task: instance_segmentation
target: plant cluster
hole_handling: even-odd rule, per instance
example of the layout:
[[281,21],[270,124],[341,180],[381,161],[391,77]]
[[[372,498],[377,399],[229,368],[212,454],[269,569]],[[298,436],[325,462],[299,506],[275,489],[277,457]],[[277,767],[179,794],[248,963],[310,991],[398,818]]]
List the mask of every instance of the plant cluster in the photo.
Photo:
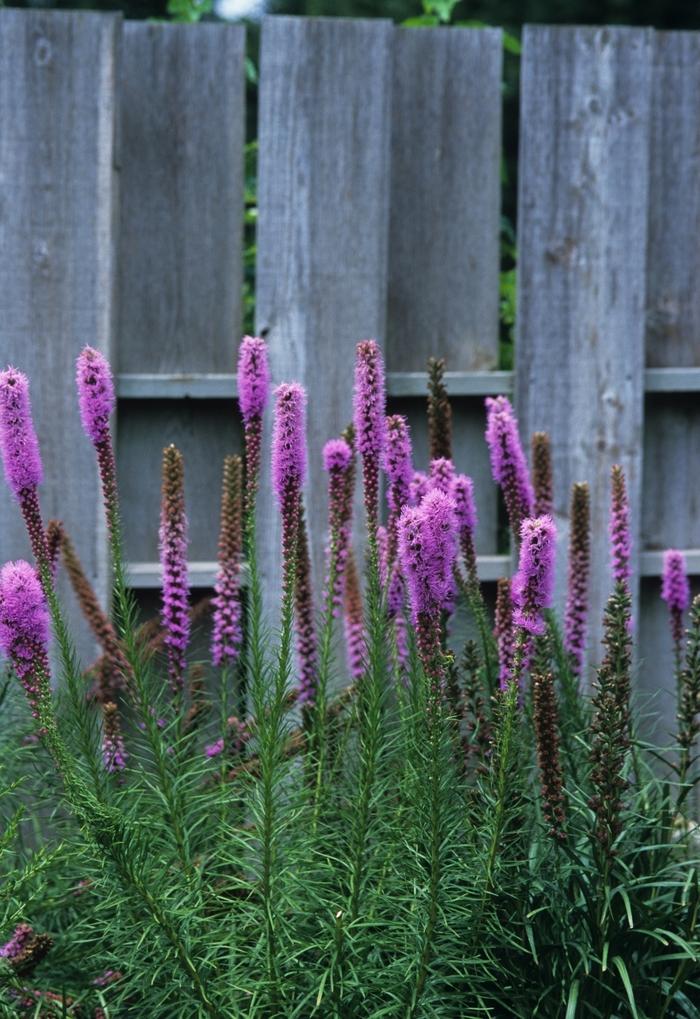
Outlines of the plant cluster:
[[[3,1015],[110,1017],[507,1017],[685,1019],[700,1015],[698,848],[694,775],[700,709],[700,598],[691,605],[682,553],[667,552],[663,586],[674,641],[679,723],[674,745],[658,750],[641,742],[634,705],[628,505],[623,471],[613,468],[610,537],[612,577],[604,621],[604,655],[590,693],[584,687],[591,546],[588,487],[574,485],[564,627],[552,611],[556,544],[549,438],[536,434],[529,467],[512,407],[504,396],[486,400],[486,441],[510,522],[518,570],[499,582],[494,616],[478,572],[474,484],[452,464],[451,414],[441,360],[429,365],[430,464],[416,471],[407,421],[386,411],[382,352],[373,340],[357,345],[353,421],[322,450],[328,489],[328,533],[309,534],[304,506],[307,394],[295,381],[275,388],[270,473],[282,528],[280,618],[267,619],[257,557],[256,504],[260,477],[269,467],[262,426],[271,394],[266,342],[246,336],[239,351],[238,390],[246,453],[223,463],[218,576],[213,597],[193,604],[188,587],[184,460],[174,445],[165,448],[159,540],[163,576],[161,617],[142,622],[125,579],[116,467],[109,424],[116,401],[110,367],[100,352],[86,347],[77,362],[78,409],[100,473],[113,570],[112,604],[101,606],[63,523],[43,520],[39,497],[42,467],[25,375],[11,367],[0,374],[0,445],[7,481],[26,523],[34,560],[7,563],[0,571],[0,646],[7,662],[1,688],[0,1011]],[[87,669],[79,662],[54,585],[60,570],[67,575],[101,652]],[[320,594],[314,588],[310,549],[325,539],[326,567]],[[211,639],[208,661],[195,660],[192,637],[206,622]],[[362,484],[364,527],[353,518],[357,480]],[[469,640],[457,642],[462,617],[472,620]]]

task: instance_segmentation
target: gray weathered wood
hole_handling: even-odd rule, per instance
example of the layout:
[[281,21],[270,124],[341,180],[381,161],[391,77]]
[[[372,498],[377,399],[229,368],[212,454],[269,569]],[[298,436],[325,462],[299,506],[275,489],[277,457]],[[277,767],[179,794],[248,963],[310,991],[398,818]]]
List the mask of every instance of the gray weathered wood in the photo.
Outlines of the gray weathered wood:
[[[2,316],[0,363],[12,362],[30,377],[33,408],[43,456],[45,478],[40,494],[45,519],[55,515],[66,521],[89,577],[104,599],[107,592],[106,546],[94,453],[81,428],[75,393],[75,359],[86,342],[111,355],[113,327],[113,225],[115,201],[114,146],[116,56],[120,19],[112,15],[2,9],[0,13],[0,197],[1,220],[0,281]],[[0,484],[0,561],[30,554],[19,512],[4,484]],[[91,655],[94,646],[85,629],[78,626],[80,651]]]
[[631,502],[634,556],[639,550],[643,402],[644,326],[650,114],[653,34],[643,29],[526,27],[522,62],[518,245],[519,249],[516,391],[521,422],[525,435],[539,428],[548,431],[553,439],[556,519],[565,537],[570,487],[574,481],[588,480],[592,488],[593,567],[591,587],[592,645],[597,660],[600,616],[611,587],[607,534],[611,464],[618,462],[625,468]]
[[697,284],[700,273],[700,245],[698,241],[700,220],[700,33],[680,32],[661,32],[654,35],[654,50],[648,230],[647,321],[646,353],[649,366],[700,367],[700,289]]
[[241,430],[236,406],[233,400],[207,403],[200,401],[132,401],[120,416],[118,451],[120,492],[127,558],[131,561],[157,561],[162,454],[165,446],[173,442],[183,453],[185,464],[185,495],[190,537],[189,554],[192,560],[207,561],[216,560],[223,457],[241,451]]
[[133,372],[230,371],[241,322],[244,105],[244,27],[218,24],[187,25],[129,22],[124,24],[122,98],[118,304],[119,370]]
[[387,359],[391,369],[422,371],[429,355],[445,356],[449,370],[495,369],[498,359],[499,250],[502,36],[499,29],[400,29],[395,32],[393,78]]
[[[383,342],[385,331],[392,27],[388,21],[346,21],[341,19],[269,18],[262,25],[259,126],[259,201],[256,326],[269,340],[274,381],[297,379],[309,388],[308,438],[310,467],[307,494],[317,590],[322,576],[323,539],[327,520],[326,483],[321,466],[321,449],[327,438],[337,435],[351,418],[353,361],[356,342],[369,336]],[[260,551],[266,582],[274,586],[279,578],[279,524],[269,485],[269,443],[265,441],[259,521]]]

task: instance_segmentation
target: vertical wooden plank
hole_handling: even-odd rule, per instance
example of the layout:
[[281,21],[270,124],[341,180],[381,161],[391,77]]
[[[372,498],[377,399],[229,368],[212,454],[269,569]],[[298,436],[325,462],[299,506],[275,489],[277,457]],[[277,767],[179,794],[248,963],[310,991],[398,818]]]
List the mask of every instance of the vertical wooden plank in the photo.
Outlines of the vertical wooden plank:
[[393,74],[387,359],[392,370],[423,371],[430,355],[445,357],[450,370],[462,371],[495,368],[498,364],[498,338],[502,32],[496,29],[400,29],[395,32]]
[[122,152],[118,302],[119,369],[125,372],[230,372],[241,323],[245,31],[242,26],[217,24],[181,25],[127,21],[124,27],[121,137]]
[[[499,334],[499,272],[502,34],[499,29],[397,29],[394,40],[387,338],[387,360],[392,370],[424,371],[430,355],[445,357],[449,370],[462,371],[496,368],[498,364]],[[479,456],[483,416],[481,403],[454,401],[454,444],[456,461],[473,476],[480,503],[480,552],[496,551],[496,494],[486,456]],[[415,452],[426,446],[426,428],[422,403],[419,415],[412,415]],[[422,468],[426,465],[419,456],[415,463]]]
[[631,502],[633,548],[638,551],[641,492],[645,290],[652,50],[652,30],[615,28],[555,28],[530,26],[525,29],[521,84],[521,133],[520,137],[518,314],[516,389],[520,419],[526,434],[540,428],[549,432],[553,441],[556,516],[562,535],[566,537],[569,493],[573,481],[589,480],[592,500],[593,564],[591,590],[593,660],[599,659],[599,622],[611,585],[607,537],[610,466],[619,461],[625,469]]
[[[355,21],[279,17],[265,19],[262,25],[258,179],[259,201],[256,326],[269,340],[274,381],[296,379],[307,386],[310,398],[308,431],[310,466],[306,498],[313,545],[316,586],[320,588],[327,509],[321,450],[326,439],[339,433],[351,418],[353,360],[356,341],[371,336],[383,343],[385,331],[392,25],[385,20]],[[269,484],[269,439],[263,451],[263,483],[260,498],[260,553],[267,582],[275,587],[279,577],[279,523]]]
[[[115,205],[114,149],[116,55],[121,18],[110,15],[3,9],[0,13],[0,285],[2,308],[1,362],[12,362],[28,374],[45,471],[41,500],[45,517],[60,516],[71,533],[89,575],[102,597],[106,596],[106,544],[93,450],[81,429],[75,394],[75,358],[86,342],[111,355],[113,311],[113,217]],[[0,487],[0,560],[28,555],[28,545],[16,506],[3,483]],[[91,653],[92,643],[82,631],[80,650]]]
[[654,35],[654,50],[648,228],[647,320],[646,353],[648,367],[700,366],[700,288],[696,285],[700,274],[700,246],[697,239],[700,226],[700,39],[700,33],[682,32],[661,32]]

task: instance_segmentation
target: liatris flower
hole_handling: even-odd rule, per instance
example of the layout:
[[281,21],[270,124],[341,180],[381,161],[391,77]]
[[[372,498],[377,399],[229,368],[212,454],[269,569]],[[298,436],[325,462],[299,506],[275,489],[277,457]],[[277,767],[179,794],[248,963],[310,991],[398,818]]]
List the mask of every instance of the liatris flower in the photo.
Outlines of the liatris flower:
[[550,826],[550,834],[561,842],[565,839],[564,827],[565,819],[563,783],[559,752],[559,730],[557,705],[552,672],[534,673],[532,681],[533,705],[533,715],[537,746],[537,753],[545,820]]
[[629,734],[629,708],[631,661],[630,612],[630,596],[624,582],[619,580],[605,610],[603,643],[606,648],[606,654],[599,669],[593,702],[595,713],[591,728],[591,781],[594,793],[589,803],[596,815],[594,835],[604,854],[609,858],[614,855],[614,843],[621,829],[622,794],[627,784],[623,776],[626,758],[630,743]]
[[299,665],[298,702],[303,708],[312,708],[315,703],[318,678],[317,643],[314,619],[314,612],[308,537],[303,506],[300,506],[295,579],[295,616],[297,636],[297,653]]
[[217,756],[223,752],[224,748],[224,738],[221,737],[212,743],[205,746],[205,755],[209,758]]
[[512,675],[515,645],[515,637],[513,623],[513,608],[510,578],[500,578],[497,583],[497,591],[494,636],[497,643],[499,667],[499,689],[505,690]]
[[428,361],[428,420],[430,455],[431,459],[443,458],[448,460],[452,460],[452,413],[447,391],[444,382],[445,360],[430,357]]
[[353,454],[351,446],[343,438],[329,440],[325,445],[323,452],[323,466],[329,477],[329,546],[327,550],[327,584],[331,597],[334,616],[339,615],[344,584],[345,569],[350,537],[350,524],[352,509],[352,492],[348,481],[353,469]]
[[61,539],[60,544],[63,563],[74,592],[88,625],[104,650],[106,662],[101,670],[101,676],[106,682],[107,688],[102,690],[101,700],[112,699],[114,691],[124,688],[128,679],[131,675],[131,670],[122,651],[115,631],[110,620],[99,604],[97,596],[84,571],[79,558],[65,530],[61,527]]
[[[48,934],[36,934],[29,928],[30,933],[13,955],[7,956],[7,960],[16,973],[26,977],[32,973],[53,946],[53,940]],[[46,997],[51,992],[43,992]],[[61,1002],[66,1001],[62,995]]]
[[453,590],[453,573],[457,548],[457,524],[453,499],[438,490],[433,490],[426,495],[419,507],[404,507],[399,520],[399,559],[403,575],[406,579],[411,607],[416,629],[418,648],[426,675],[430,681],[432,707],[438,707],[444,682],[444,667],[441,650],[441,613],[446,608]]
[[32,418],[28,381],[25,375],[14,368],[10,367],[0,373],[0,446],[7,483],[18,503],[26,524],[33,554],[38,564],[44,563],[49,567],[49,554],[38,501],[37,489],[43,478],[43,470],[37,437]]
[[450,494],[455,504],[455,511],[459,532],[459,541],[461,550],[467,570],[469,584],[478,585],[476,554],[474,538],[477,522],[476,504],[474,498],[473,482],[471,478],[463,474],[458,474],[453,479],[450,490]]
[[109,426],[109,418],[116,403],[113,379],[109,363],[99,351],[87,346],[77,358],[76,380],[80,413],[84,431],[96,450],[108,528],[111,538],[116,538],[118,527],[118,508],[115,458]]
[[365,659],[366,649],[364,632],[363,609],[358,572],[352,548],[350,548],[347,559],[346,572],[346,581],[344,595],[344,628],[347,652],[348,670],[352,681],[359,681],[365,673]]
[[161,619],[165,633],[164,642],[167,649],[169,682],[174,693],[179,693],[183,690],[186,667],[186,653],[190,637],[189,596],[187,573],[187,522],[184,499],[184,464],[182,454],[173,444],[164,449],[162,473],[162,497],[159,536],[160,558],[162,569],[162,604]]
[[681,645],[683,637],[683,615],[690,603],[690,590],[683,552],[669,549],[664,554],[661,598],[668,604],[671,623],[671,630],[675,648],[677,669],[680,667],[681,651]]
[[414,471],[409,488],[409,505],[414,506],[419,506],[423,499],[430,489],[430,481],[428,477],[424,472],[418,471]]
[[429,475],[430,487],[442,492],[447,495],[451,494],[452,487],[455,475],[455,469],[452,461],[444,458],[431,460],[429,471]]
[[276,400],[272,442],[272,480],[282,519],[283,589],[286,596],[291,598],[293,594],[293,579],[296,568],[297,544],[301,503],[301,490],[305,479],[307,464],[305,430],[306,392],[298,383],[284,383],[277,387],[275,394]]
[[[405,417],[397,414],[386,418],[386,443],[384,451],[384,468],[389,482],[387,498],[392,521],[396,520],[403,506],[410,501],[410,488],[413,476],[411,438],[409,426]],[[395,529],[395,524],[391,523],[390,530]]]
[[366,340],[357,344],[354,393],[354,417],[356,445],[361,457],[365,506],[371,542],[375,540],[378,523],[378,495],[379,469],[385,442],[385,410],[386,398],[384,378],[384,368],[380,349],[374,340]]
[[515,625],[531,634],[540,635],[544,633],[545,626],[541,611],[551,605],[554,583],[554,561],[556,534],[553,521],[548,515],[536,518],[525,519],[521,525],[521,540],[519,568],[512,582],[512,593]]
[[23,950],[27,944],[34,936],[34,930],[28,923],[21,923],[16,926],[12,936],[7,942],[0,946],[0,957],[5,958],[11,961],[17,957]]
[[49,629],[49,613],[44,592],[35,570],[26,561],[7,562],[0,571],[0,648],[10,660],[27,696],[34,718],[39,719],[42,702],[46,702],[50,696],[48,651]]
[[240,456],[229,456],[224,459],[218,557],[218,568],[213,601],[213,618],[211,652],[214,666],[230,666],[238,659],[242,642],[242,611],[240,585],[240,561],[242,546],[242,464]]
[[511,405],[506,397],[486,398],[487,418],[486,440],[489,447],[493,478],[501,486],[513,534],[517,542],[520,537],[520,527],[523,519],[531,516],[534,508],[534,496],[527,466],[519,437],[517,422]]
[[107,773],[122,772],[126,767],[126,761],[128,756],[125,746],[122,732],[117,704],[112,701],[108,701],[103,704],[103,728],[102,747],[103,763]]
[[575,483],[572,488],[570,516],[571,520],[571,532],[569,549],[567,594],[564,633],[564,646],[571,659],[573,672],[577,676],[581,675],[584,663],[587,635],[588,590],[590,567],[590,504],[589,487],[587,483]]
[[246,336],[242,341],[239,351],[237,381],[239,404],[244,423],[245,441],[246,513],[252,512],[257,491],[260,463],[262,432],[262,418],[269,398],[270,378],[267,345],[263,339]]
[[614,581],[628,587],[631,574],[630,562],[631,548],[631,543],[629,523],[629,507],[624,473],[621,466],[615,464],[612,468],[612,502],[610,524],[611,549]]
[[553,515],[553,477],[551,444],[549,436],[546,432],[535,432],[531,439],[533,484],[535,501],[534,516]]

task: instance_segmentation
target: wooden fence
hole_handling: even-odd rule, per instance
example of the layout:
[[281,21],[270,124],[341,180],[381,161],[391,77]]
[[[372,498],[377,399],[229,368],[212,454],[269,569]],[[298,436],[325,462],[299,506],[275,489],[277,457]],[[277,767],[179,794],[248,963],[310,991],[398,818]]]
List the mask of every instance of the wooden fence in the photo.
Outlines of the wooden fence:
[[[269,338],[275,379],[296,377],[310,388],[310,518],[316,534],[325,526],[325,498],[319,463],[321,443],[344,426],[350,415],[353,347],[358,339],[375,335],[386,347],[390,401],[412,419],[419,463],[426,458],[423,367],[430,353],[447,356],[455,411],[457,466],[475,476],[480,517],[478,548],[485,582],[509,571],[509,557],[497,554],[496,498],[483,441],[484,395],[514,391],[523,430],[550,429],[555,451],[557,521],[565,537],[569,484],[587,477],[593,489],[594,612],[599,614],[610,584],[607,545],[608,477],[613,461],[626,466],[633,506],[635,563],[640,577],[640,688],[670,687],[671,649],[658,596],[662,548],[670,544],[687,549],[690,569],[700,575],[700,414],[696,409],[700,367],[700,35],[620,28],[525,28],[522,56],[518,224],[519,278],[515,373],[498,372],[498,342],[502,40],[498,30],[396,28],[388,21],[269,18],[262,27],[258,131],[257,329]],[[72,384],[74,357],[86,341],[107,352],[118,370],[120,480],[132,584],[145,592],[158,586],[157,527],[161,446],[174,440],[186,454],[193,585],[207,588],[215,566],[220,460],[240,447],[233,359],[241,329],[244,96],[244,28],[217,24],[190,26],[123,22],[118,15],[0,10],[0,356],[29,372],[47,476],[42,497],[45,513],[65,518],[95,584],[106,595],[107,564],[95,466],[80,429]],[[0,490],[0,559],[27,553],[21,523],[5,489]],[[278,573],[278,522],[265,484],[261,499],[263,564],[269,578]],[[672,700],[659,704],[664,729],[672,727]]]

